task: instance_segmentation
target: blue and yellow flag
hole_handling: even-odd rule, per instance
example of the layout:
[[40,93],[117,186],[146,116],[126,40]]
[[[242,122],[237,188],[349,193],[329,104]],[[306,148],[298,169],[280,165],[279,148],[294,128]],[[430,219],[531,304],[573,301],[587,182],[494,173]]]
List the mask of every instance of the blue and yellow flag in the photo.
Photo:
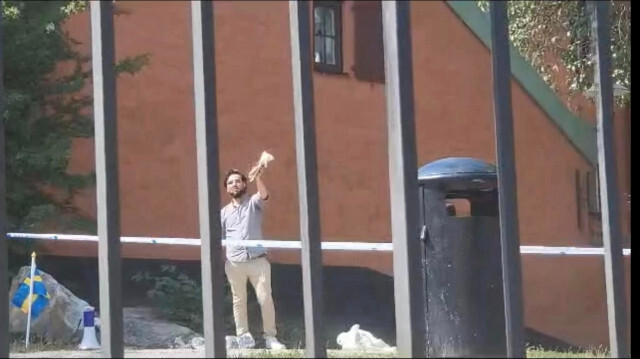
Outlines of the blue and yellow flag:
[[[42,280],[39,270],[36,267],[34,274],[34,280],[32,298],[31,316],[35,319],[42,312],[49,302],[50,297]],[[28,313],[29,302],[27,299],[29,295],[30,278],[26,277],[22,283],[18,287],[11,301],[17,307],[21,309],[24,313]]]

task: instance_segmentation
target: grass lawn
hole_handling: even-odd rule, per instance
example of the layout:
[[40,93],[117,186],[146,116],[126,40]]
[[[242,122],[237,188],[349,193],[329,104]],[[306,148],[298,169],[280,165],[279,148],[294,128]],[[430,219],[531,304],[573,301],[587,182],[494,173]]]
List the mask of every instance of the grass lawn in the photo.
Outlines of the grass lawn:
[[[538,348],[527,348],[527,358],[600,358],[609,357],[608,353],[603,350],[595,350],[568,352],[551,351]],[[396,352],[387,353],[379,352],[352,351],[344,350],[328,350],[328,357],[333,358],[396,358]],[[305,356],[303,350],[288,350],[285,352],[279,353],[266,350],[256,350],[249,353],[242,353],[240,357],[263,358],[301,358]]]
[[[578,351],[554,351],[548,350],[538,347],[528,347],[527,352],[527,358],[601,358],[610,356],[605,349],[597,349]],[[39,352],[47,352],[47,356],[53,352],[58,351],[83,353],[79,351],[75,351],[77,345],[66,345],[48,342],[36,338],[34,342],[30,343],[29,351],[25,350],[24,342],[20,340],[13,340],[11,347],[11,354],[20,354],[24,353],[35,354]],[[264,349],[255,349],[253,350],[233,350],[228,352],[228,357],[233,358],[245,357],[254,358],[300,358],[304,357],[304,351],[301,349],[292,349],[280,351],[272,351]],[[328,356],[331,358],[393,358],[397,356],[395,352],[364,351],[344,350],[328,349]],[[145,350],[136,350],[135,353],[127,353],[126,357],[135,357]],[[168,354],[177,350],[167,349],[162,351]],[[88,358],[97,352],[85,352]],[[193,353],[200,353],[203,351],[198,352],[194,351]]]
[[[394,352],[378,352],[346,351],[340,350],[335,338],[339,333],[347,330],[355,323],[359,323],[363,329],[367,330],[390,345],[395,345],[395,316],[393,300],[393,279],[384,275],[360,268],[324,268],[325,286],[324,290],[326,347],[329,357],[364,358],[392,358],[398,355]],[[302,281],[299,266],[287,265],[273,265],[272,270],[274,293],[274,300],[277,304],[278,322],[278,338],[292,350],[272,351],[261,349],[229,351],[228,357],[274,358],[299,358],[304,356],[303,349],[297,349],[304,345],[303,301],[301,285]],[[581,350],[527,329],[525,339],[528,344],[527,358],[594,358],[609,357],[608,352],[601,348],[590,350]],[[24,345],[24,335],[12,335],[11,354],[20,357],[99,357],[99,352],[85,352],[76,350],[76,345],[51,342],[36,338],[32,340],[28,352]],[[204,350],[155,349],[151,350],[143,350],[130,348],[124,353],[128,357],[169,357],[204,357]],[[248,310],[251,331],[256,334],[261,330],[260,309],[252,289],[250,288]],[[134,283],[128,283],[140,292],[137,297],[128,291],[125,306],[129,307],[153,305],[146,296],[146,288]],[[227,308],[225,322],[227,333],[232,333],[234,328],[232,314]],[[200,267],[198,263],[190,263],[189,271],[199,283]],[[93,303],[97,301],[97,297],[84,292],[83,297],[89,297]],[[126,279],[145,266],[132,268]],[[177,322],[173,318],[168,321]]]

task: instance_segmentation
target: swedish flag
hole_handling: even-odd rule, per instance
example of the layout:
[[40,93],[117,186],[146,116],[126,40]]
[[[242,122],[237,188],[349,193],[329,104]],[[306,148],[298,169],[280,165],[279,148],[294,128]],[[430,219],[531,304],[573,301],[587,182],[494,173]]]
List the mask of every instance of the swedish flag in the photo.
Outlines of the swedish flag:
[[[42,280],[39,270],[36,267],[34,274],[33,292],[31,298],[32,307],[31,308],[31,316],[35,319],[42,312],[49,302],[50,297]],[[24,313],[28,313],[29,300],[27,299],[29,296],[30,278],[26,277],[22,283],[18,287],[12,299],[12,303],[17,307],[21,309]]]

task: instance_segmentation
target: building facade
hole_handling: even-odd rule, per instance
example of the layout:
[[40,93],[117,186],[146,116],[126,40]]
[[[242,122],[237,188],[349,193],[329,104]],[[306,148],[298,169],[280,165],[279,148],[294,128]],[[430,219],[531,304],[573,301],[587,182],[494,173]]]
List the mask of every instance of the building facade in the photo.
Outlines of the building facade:
[[[122,236],[198,238],[198,212],[190,9],[189,1],[130,1],[116,3],[120,13],[115,20],[116,58],[149,53],[151,62],[139,73],[119,77],[117,85],[119,163]],[[322,241],[390,242],[391,232],[382,32],[379,1],[318,1],[314,3],[314,88]],[[288,5],[286,1],[216,1],[215,6],[216,77],[221,171],[234,167],[247,171],[264,149],[276,156],[265,177],[272,196],[265,215],[264,236],[274,240],[299,239]],[[593,108],[587,105],[579,117],[568,110],[549,88],[541,88],[533,71],[514,63],[512,85],[520,235],[521,245],[600,247],[597,192],[594,159]],[[446,156],[475,157],[495,164],[495,148],[490,51],[482,39],[488,26],[473,2],[424,1],[411,3],[416,133],[419,166]],[[599,256],[558,256],[522,255],[525,322],[527,326],[575,345],[594,346],[608,343],[603,258]],[[621,110],[616,113],[618,167],[625,248],[630,244],[629,207],[625,195],[630,194],[629,111]],[[366,267],[392,276],[392,253],[324,251],[324,265]],[[199,260],[198,247],[126,244],[123,248],[124,257]],[[73,143],[69,172],[86,173],[94,169],[93,140],[77,139]],[[82,52],[90,55],[90,20],[87,12],[75,16],[65,25]],[[96,243],[41,243],[43,252],[56,255],[96,256]],[[85,190],[73,199],[79,212],[95,218],[95,190]],[[271,250],[272,260],[282,263],[300,263],[298,250]],[[630,280],[630,258],[625,258],[627,285]],[[228,200],[221,186],[221,199]]]

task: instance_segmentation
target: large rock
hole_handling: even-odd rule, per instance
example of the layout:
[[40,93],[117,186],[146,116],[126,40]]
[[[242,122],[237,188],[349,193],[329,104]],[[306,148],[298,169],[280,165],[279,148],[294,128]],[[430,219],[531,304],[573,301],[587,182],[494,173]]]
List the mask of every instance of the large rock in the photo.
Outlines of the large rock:
[[[48,339],[64,342],[71,343],[80,341],[83,333],[82,320],[84,308],[89,305],[87,302],[77,297],[70,291],[59,283],[50,275],[40,269],[41,276],[44,284],[50,296],[49,302],[45,309],[36,319],[32,318],[30,333]],[[14,333],[26,333],[27,315],[10,302],[10,331]],[[18,274],[13,280],[10,288],[9,297],[10,301],[19,285],[24,279],[30,275],[30,267],[25,266],[20,269]]]
[[200,335],[186,327],[163,320],[152,308],[141,307],[123,308],[123,318],[124,340],[126,346],[131,347],[150,349],[161,348],[186,347],[198,346],[200,339]]
[[[32,318],[31,325],[31,334],[61,343],[79,343],[83,335],[83,328],[82,321],[84,308],[90,305],[85,301],[77,297],[70,291],[59,283],[50,275],[40,270],[43,282],[50,296],[49,302],[45,309],[36,319]],[[128,347],[152,349],[156,348],[191,347],[201,347],[202,336],[186,327],[163,320],[153,308],[141,307],[134,308],[123,308],[123,318],[124,344]],[[26,333],[27,315],[10,302],[10,332],[15,333]],[[30,268],[26,266],[21,268],[17,276],[13,279],[10,290],[9,299],[11,300],[18,286],[30,273]],[[96,317],[95,322],[98,340],[100,341],[100,318]]]

